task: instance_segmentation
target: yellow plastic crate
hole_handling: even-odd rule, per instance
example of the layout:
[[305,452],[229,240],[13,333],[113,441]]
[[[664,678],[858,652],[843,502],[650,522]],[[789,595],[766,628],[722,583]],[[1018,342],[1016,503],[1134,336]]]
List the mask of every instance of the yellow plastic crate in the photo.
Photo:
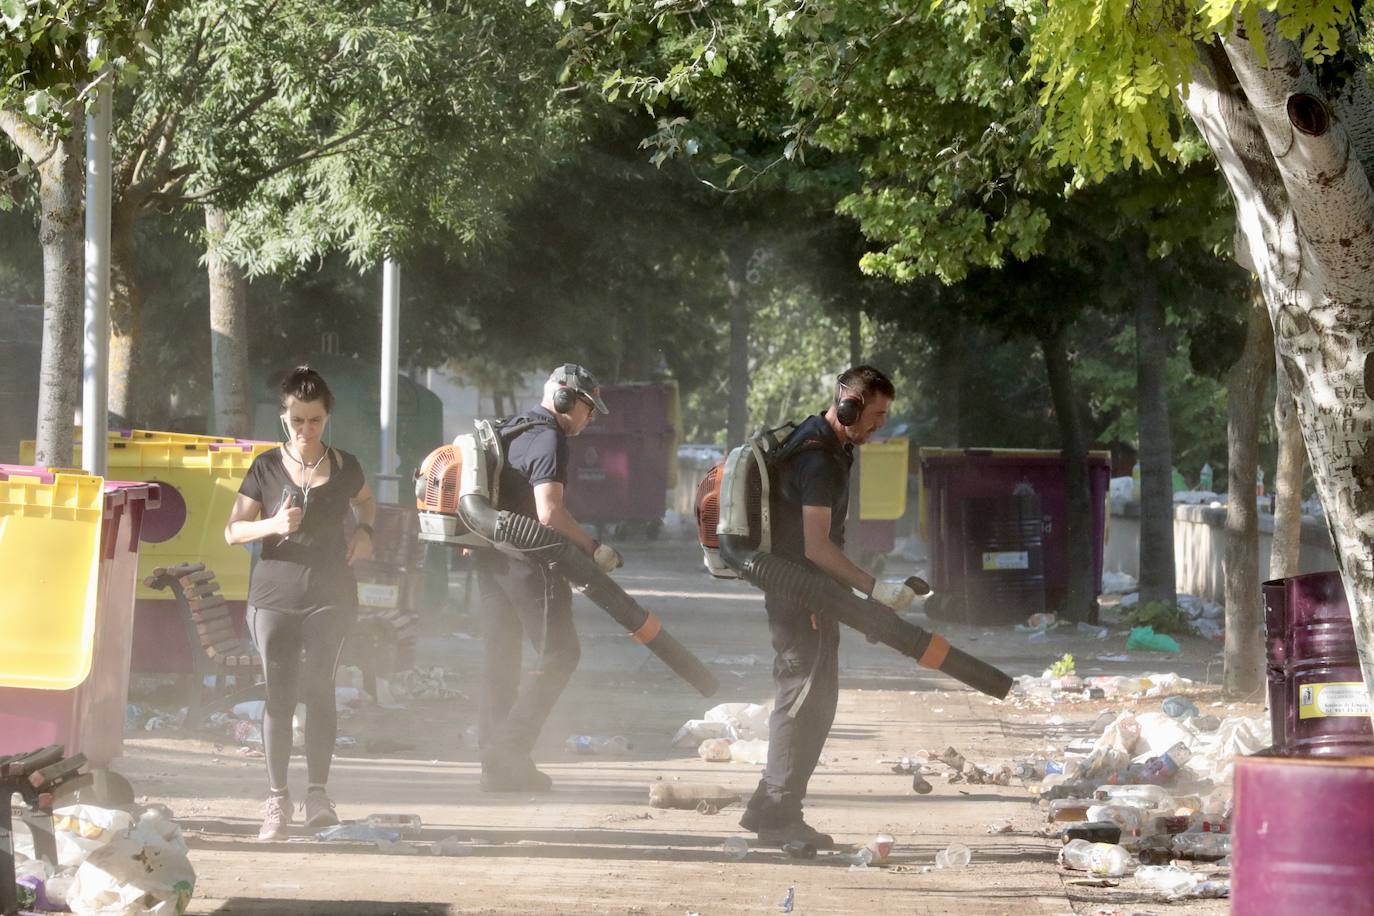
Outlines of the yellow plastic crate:
[[894,520],[900,518],[906,511],[909,439],[897,438],[883,442],[860,445],[859,516],[860,520]]
[[[207,443],[231,443],[237,440],[227,437],[149,430],[135,429],[128,432],[110,430],[107,435],[108,441],[157,441]],[[18,463],[31,465],[35,463],[36,444],[34,440],[23,440],[20,444],[20,459]],[[75,427],[74,432],[74,465],[80,465],[81,460],[80,444],[83,440],[82,427]]]
[[13,476],[0,482],[0,608],[0,687],[57,690],[69,690],[81,684],[90,673],[97,611],[101,528],[104,503],[103,478],[57,472],[47,484],[37,477]]

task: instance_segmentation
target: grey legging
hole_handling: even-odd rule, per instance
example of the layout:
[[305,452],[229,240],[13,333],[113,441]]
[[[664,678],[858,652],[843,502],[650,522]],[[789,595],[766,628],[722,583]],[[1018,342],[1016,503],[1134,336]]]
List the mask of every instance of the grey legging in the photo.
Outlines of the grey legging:
[[266,699],[263,720],[264,747],[272,790],[286,790],[292,745],[293,716],[298,701],[306,705],[305,748],[308,780],[311,785],[324,785],[328,779],[336,737],[335,672],[344,641],[357,616],[357,606],[325,606],[309,612],[282,612],[250,606],[247,621],[255,645],[262,656],[266,683]]

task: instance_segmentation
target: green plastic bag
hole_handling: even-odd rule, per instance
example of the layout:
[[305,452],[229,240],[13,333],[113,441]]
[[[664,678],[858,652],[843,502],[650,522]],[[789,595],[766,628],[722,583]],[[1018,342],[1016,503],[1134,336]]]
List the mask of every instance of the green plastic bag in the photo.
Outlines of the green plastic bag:
[[1173,653],[1177,653],[1181,651],[1179,644],[1170,636],[1166,634],[1157,634],[1151,626],[1132,628],[1125,647],[1129,650],[1152,651],[1159,651]]

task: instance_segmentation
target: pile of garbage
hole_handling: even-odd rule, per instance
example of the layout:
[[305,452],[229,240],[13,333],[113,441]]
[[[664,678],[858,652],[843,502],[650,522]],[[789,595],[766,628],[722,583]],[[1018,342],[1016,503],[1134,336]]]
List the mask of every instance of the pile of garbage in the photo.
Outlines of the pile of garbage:
[[1229,894],[1230,826],[1233,810],[1233,756],[1257,753],[1272,742],[1266,717],[1219,717],[1203,715],[1188,697],[1169,696],[1158,711],[1105,713],[1098,720],[1095,737],[1073,741],[1059,754],[1023,764],[1020,771],[1045,808],[1050,828],[1065,842],[1058,859],[1063,867],[1111,879],[1131,874],[1146,889],[1172,897],[1224,897]]
[[37,857],[31,832],[23,822],[16,820],[12,836],[21,908],[38,912],[72,912],[80,916],[178,916],[186,911],[195,887],[196,873],[188,858],[188,847],[169,810],[159,804],[135,811],[77,804],[53,810],[57,863],[48,863]]
[[699,756],[709,762],[732,762],[758,765],[767,761],[770,706],[752,703],[727,703],[718,705],[707,711],[701,719],[688,720],[675,734],[671,745],[681,748],[696,748]]
[[1011,693],[1005,701],[1018,706],[1050,706],[1116,698],[1155,698],[1188,690],[1194,682],[1173,672],[1161,672],[1132,676],[1097,676],[1081,677],[1073,672],[1071,655],[1066,657],[1070,662],[1067,670],[1046,669],[1040,676],[1022,675],[1015,679]]
[[[1222,605],[1196,595],[1180,594],[1176,596],[1176,604],[1186,615],[1190,624],[1199,635],[1212,640],[1220,640],[1224,638],[1225,609]],[[1118,606],[1122,611],[1129,611],[1138,605],[1140,598],[1139,592],[1133,591],[1123,595]]]

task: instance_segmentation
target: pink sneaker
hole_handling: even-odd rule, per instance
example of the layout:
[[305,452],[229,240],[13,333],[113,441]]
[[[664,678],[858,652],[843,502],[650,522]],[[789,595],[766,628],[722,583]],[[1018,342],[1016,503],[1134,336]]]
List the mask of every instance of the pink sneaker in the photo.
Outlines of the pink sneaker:
[[292,807],[288,796],[271,795],[263,804],[262,809],[264,820],[258,836],[260,841],[268,841],[285,839],[288,835],[290,825],[292,821]]
[[314,830],[337,825],[339,820],[335,811],[335,805],[329,798],[323,789],[311,789],[307,793],[304,805],[304,825],[308,828]]

